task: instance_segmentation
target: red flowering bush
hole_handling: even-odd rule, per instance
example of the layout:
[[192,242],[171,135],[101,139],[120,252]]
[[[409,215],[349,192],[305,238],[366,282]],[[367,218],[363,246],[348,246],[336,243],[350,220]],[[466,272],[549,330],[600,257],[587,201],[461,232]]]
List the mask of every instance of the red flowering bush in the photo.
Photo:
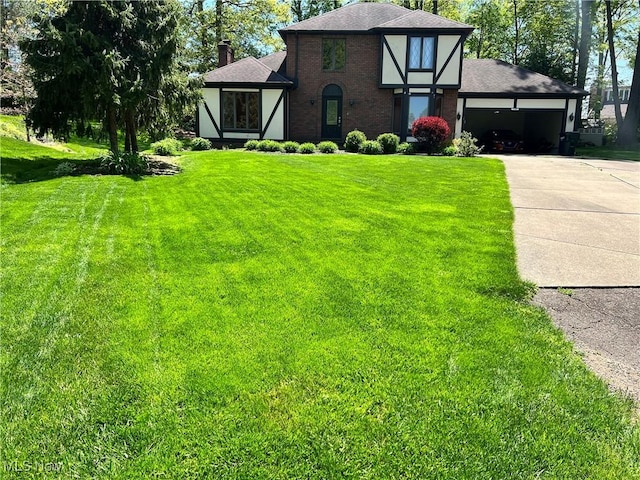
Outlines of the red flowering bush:
[[446,121],[440,117],[432,116],[420,117],[413,122],[412,127],[412,134],[420,143],[428,153],[432,153],[438,150],[441,145],[450,137],[450,129]]

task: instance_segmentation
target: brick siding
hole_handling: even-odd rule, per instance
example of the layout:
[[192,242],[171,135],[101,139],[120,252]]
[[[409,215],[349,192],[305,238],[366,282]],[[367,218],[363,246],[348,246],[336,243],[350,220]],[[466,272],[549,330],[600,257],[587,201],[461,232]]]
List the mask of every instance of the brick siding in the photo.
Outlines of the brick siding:
[[455,135],[455,131],[457,110],[458,89],[447,89],[443,91],[442,104],[442,118],[447,121],[448,124],[451,131],[451,135],[452,139]]
[[[341,87],[343,94],[342,117],[342,139],[350,131],[357,128],[365,133],[368,138],[374,138],[380,133],[392,131],[393,103],[393,90],[378,88],[379,68],[380,40],[378,35],[335,35],[334,38],[346,38],[346,66],[344,71],[326,72],[322,70],[322,39],[332,37],[328,35],[299,35],[300,52],[296,52],[296,35],[289,35],[287,42],[287,76],[294,79],[296,75],[296,57],[299,63],[297,71],[298,87],[290,92],[290,122],[289,136],[292,140],[317,142],[321,140],[322,106],[322,91],[327,85],[335,84]],[[354,105],[350,105],[350,100],[355,101]]]

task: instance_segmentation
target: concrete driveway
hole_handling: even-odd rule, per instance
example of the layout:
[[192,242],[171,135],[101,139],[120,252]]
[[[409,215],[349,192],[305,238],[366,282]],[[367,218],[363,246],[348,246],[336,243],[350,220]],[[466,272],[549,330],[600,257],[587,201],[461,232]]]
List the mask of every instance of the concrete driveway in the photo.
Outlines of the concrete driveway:
[[[515,216],[514,230],[519,272],[522,278],[532,281],[541,287],[532,303],[545,308],[556,324],[581,353],[586,364],[613,388],[636,399],[640,411],[640,290],[640,233],[640,163],[545,156],[500,156],[506,169]],[[543,287],[566,287],[561,289]]]
[[607,287],[640,286],[640,162],[584,159],[554,156],[497,156],[504,162],[515,214],[514,229],[519,271],[522,278],[533,282],[541,287]]

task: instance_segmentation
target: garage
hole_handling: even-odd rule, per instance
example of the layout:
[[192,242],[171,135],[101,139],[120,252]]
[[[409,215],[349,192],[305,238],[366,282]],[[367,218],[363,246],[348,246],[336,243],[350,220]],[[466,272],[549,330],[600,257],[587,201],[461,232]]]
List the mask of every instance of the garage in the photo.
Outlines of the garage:
[[558,149],[559,143],[559,132],[561,131],[564,118],[565,110],[525,110],[468,108],[465,113],[462,130],[471,132],[475,137],[480,139],[488,130],[513,130],[524,142],[526,151],[532,153],[547,153]]
[[463,63],[462,85],[458,93],[456,124],[456,137],[463,131],[469,131],[477,138],[481,139],[484,134],[491,130],[511,130],[524,142],[526,151],[533,153],[557,153],[560,145],[561,137],[575,130],[575,113],[580,100],[587,92],[544,75],[497,60],[489,59],[465,59]]

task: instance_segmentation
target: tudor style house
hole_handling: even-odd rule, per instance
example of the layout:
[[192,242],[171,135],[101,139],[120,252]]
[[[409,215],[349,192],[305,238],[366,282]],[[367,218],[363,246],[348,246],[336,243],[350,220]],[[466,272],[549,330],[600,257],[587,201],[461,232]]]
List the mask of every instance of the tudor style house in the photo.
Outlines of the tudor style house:
[[507,125],[523,136],[533,128],[535,136],[543,136],[556,143],[560,135],[573,129],[573,113],[578,99],[587,93],[545,76],[493,60],[463,61],[463,45],[473,27],[422,11],[412,11],[396,5],[381,3],[354,3],[279,30],[287,49],[257,60],[251,57],[234,62],[231,46],[224,42],[219,45],[220,68],[206,74],[203,98],[197,117],[197,134],[217,142],[236,142],[253,139],[312,141],[331,140],[341,143],[349,130],[360,129],[371,139],[384,132],[394,132],[403,140],[412,141],[410,130],[413,120],[421,116],[434,115],[443,117],[456,135],[467,129],[479,136],[487,129]]

